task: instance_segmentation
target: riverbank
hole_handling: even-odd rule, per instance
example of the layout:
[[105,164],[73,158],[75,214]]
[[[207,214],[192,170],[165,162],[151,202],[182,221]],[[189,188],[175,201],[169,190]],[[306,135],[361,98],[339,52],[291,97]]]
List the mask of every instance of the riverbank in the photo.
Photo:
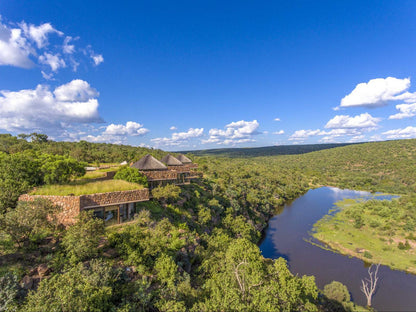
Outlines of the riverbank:
[[347,199],[336,203],[336,209],[332,211],[314,224],[312,236],[324,244],[332,250],[344,255],[358,258],[369,263],[380,263],[394,269],[416,274],[416,237],[413,235],[416,223],[415,216],[413,209],[416,199],[409,196],[405,196],[399,199],[387,200],[371,200],[365,201],[361,200]]

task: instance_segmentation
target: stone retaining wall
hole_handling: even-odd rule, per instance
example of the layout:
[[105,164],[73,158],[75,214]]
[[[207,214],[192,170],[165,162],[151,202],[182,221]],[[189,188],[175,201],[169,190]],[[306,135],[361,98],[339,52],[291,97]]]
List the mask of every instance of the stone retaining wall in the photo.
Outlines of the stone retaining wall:
[[136,190],[122,191],[106,193],[102,193],[86,195],[80,195],[80,206],[81,210],[86,208],[90,208],[100,206],[107,206],[115,204],[120,204],[133,202],[148,201],[149,199],[149,189],[145,188],[146,189]]
[[70,225],[75,223],[75,218],[80,212],[80,196],[63,196],[41,195],[32,195],[24,194],[19,197],[19,201],[33,201],[38,198],[44,198],[50,200],[54,204],[63,207],[62,211],[58,214],[57,218],[59,223],[66,225]]
[[148,201],[150,197],[148,188],[144,189],[103,193],[77,196],[63,196],[41,195],[32,195],[24,194],[19,197],[19,201],[33,201],[37,198],[44,198],[49,200],[54,204],[63,207],[63,209],[58,215],[58,222],[59,222],[65,225],[70,225],[76,222],[76,217],[82,209],[104,206],[114,205],[135,202]]
[[149,181],[154,180],[176,180],[177,176],[177,173],[174,171],[168,170],[165,170],[161,171],[141,171],[148,179]]

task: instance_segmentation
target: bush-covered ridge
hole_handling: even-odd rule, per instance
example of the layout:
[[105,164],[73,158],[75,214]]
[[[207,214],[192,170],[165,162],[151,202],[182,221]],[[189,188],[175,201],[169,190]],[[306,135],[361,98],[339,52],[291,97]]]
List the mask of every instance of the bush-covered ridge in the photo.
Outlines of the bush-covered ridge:
[[[27,203],[21,203],[17,209],[10,209],[0,217],[0,267],[1,283],[8,286],[0,289],[0,298],[7,298],[10,309],[15,307],[23,311],[69,310],[90,311],[269,311],[332,311],[334,306],[339,311],[350,311],[356,309],[346,296],[344,286],[333,285],[320,295],[313,278],[292,276],[283,259],[273,261],[262,258],[256,245],[263,229],[279,204],[296,197],[311,187],[327,184],[337,186],[356,185],[358,189],[375,190],[388,189],[403,193],[412,192],[412,178],[406,175],[415,168],[415,140],[355,145],[301,155],[265,157],[242,159],[199,157],[195,160],[204,173],[205,179],[187,186],[158,190],[157,200],[140,204],[140,212],[132,224],[108,229],[104,233],[103,224],[83,215],[72,230],[63,230],[51,220],[39,222],[46,214],[25,214]],[[42,210],[31,208],[30,212],[54,210],[45,203],[37,203]],[[379,171],[390,168],[388,181],[380,177]],[[11,167],[2,167],[6,177]],[[21,181],[33,176],[21,174]],[[19,239],[20,246],[13,243],[14,237]],[[7,226],[16,221],[18,226]],[[354,169],[364,167],[365,171]]]

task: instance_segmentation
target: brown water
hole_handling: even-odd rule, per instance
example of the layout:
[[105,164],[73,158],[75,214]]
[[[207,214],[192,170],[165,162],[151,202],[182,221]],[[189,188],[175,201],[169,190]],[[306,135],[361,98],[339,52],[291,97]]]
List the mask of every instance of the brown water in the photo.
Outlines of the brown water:
[[[360,292],[361,279],[367,276],[368,265],[359,259],[347,257],[315,246],[304,240],[312,238],[309,234],[315,222],[327,214],[335,202],[347,198],[356,198],[372,196],[368,193],[327,187],[322,187],[308,192],[282,208],[277,215],[271,219],[265,237],[260,246],[263,257],[272,258],[284,257],[288,262],[292,273],[302,275],[314,275],[319,288],[323,289],[324,285],[336,280],[346,285],[351,293],[353,301],[360,305],[366,305],[365,296]],[[378,290],[373,298],[373,307],[380,311],[416,311],[416,276],[402,272],[392,270],[385,266],[380,266],[379,273],[380,278]],[[376,199],[387,199],[392,198],[387,196],[377,196]]]

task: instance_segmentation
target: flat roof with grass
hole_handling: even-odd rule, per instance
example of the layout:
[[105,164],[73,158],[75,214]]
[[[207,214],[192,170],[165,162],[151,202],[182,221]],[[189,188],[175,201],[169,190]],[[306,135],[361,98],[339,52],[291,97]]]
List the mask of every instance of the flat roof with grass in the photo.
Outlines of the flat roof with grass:
[[127,182],[122,180],[114,180],[96,181],[94,182],[78,180],[69,184],[63,185],[46,185],[41,187],[37,187],[36,189],[29,193],[29,195],[47,195],[64,196],[73,195],[75,196],[101,193],[122,191],[142,189],[145,187],[144,186],[134,183]]

